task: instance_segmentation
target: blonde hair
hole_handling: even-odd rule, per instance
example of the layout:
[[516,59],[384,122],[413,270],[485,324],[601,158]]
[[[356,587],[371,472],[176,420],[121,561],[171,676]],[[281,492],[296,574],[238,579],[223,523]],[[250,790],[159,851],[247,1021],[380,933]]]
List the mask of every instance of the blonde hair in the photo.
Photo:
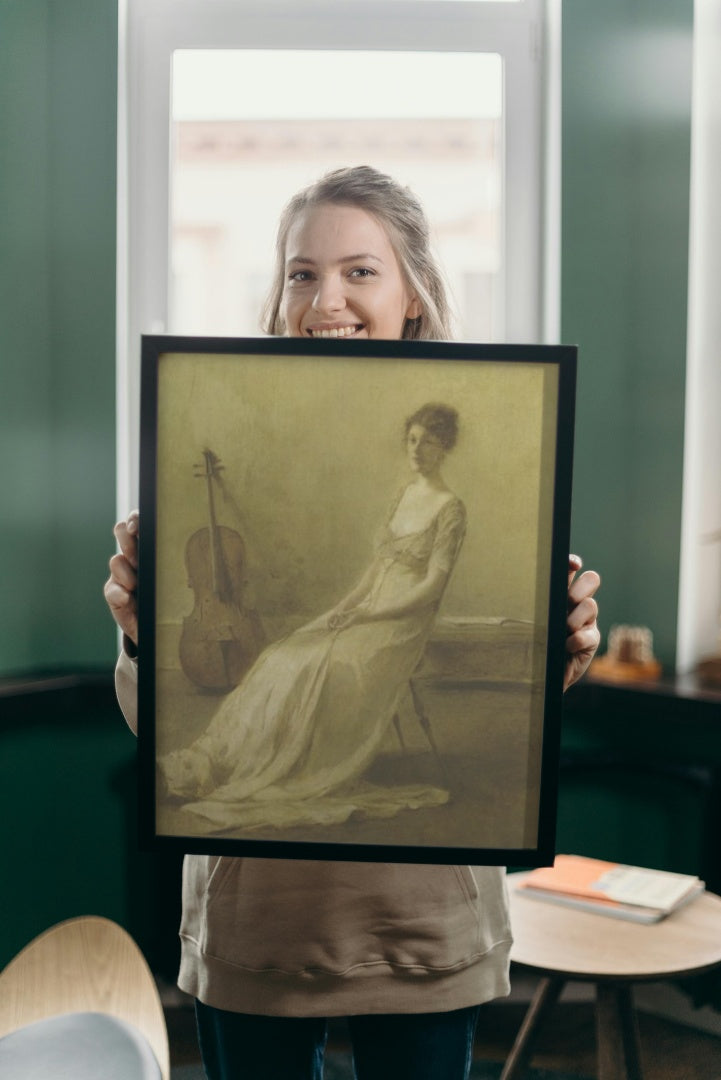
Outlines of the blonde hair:
[[452,338],[451,313],[442,274],[430,249],[429,227],[423,207],[411,190],[370,166],[355,166],[332,171],[295,195],[286,206],[280,218],[276,242],[276,257],[273,283],[264,308],[262,327],[267,334],[284,335],[286,329],[281,310],[285,279],[285,264],[288,233],[298,216],[308,208],[328,203],[358,207],[373,215],[386,229],[406,282],[420,302],[421,313],[417,318],[406,319],[401,336],[405,339],[446,340]]

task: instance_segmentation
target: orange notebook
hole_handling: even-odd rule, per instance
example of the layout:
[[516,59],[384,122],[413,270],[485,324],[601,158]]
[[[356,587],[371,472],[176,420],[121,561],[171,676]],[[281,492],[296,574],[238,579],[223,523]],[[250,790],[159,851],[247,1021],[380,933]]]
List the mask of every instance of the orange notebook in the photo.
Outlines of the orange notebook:
[[655,922],[704,891],[704,884],[695,876],[656,870],[573,855],[557,855],[553,867],[543,867],[530,872],[519,887],[527,896],[582,909],[645,922]]

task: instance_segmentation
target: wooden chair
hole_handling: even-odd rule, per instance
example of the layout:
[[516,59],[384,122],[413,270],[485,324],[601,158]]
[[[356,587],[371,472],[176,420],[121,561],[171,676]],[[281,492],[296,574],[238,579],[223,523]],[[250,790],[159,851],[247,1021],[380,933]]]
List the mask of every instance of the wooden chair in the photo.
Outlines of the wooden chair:
[[[443,757],[440,753],[431,727],[430,720],[426,713],[413,677],[409,681],[409,689],[415,715],[421,729],[430,748],[444,783],[450,786],[450,780]],[[404,752],[407,748],[402,732],[399,713],[397,711],[393,717],[393,723],[400,746]]]
[[[57,924],[34,939],[0,972],[0,1075],[3,1071],[3,1055],[13,1063],[13,1076],[22,1076],[26,1061],[42,1044],[47,1032],[62,1052],[67,1070],[68,1045],[78,1050],[78,1066],[61,1073],[78,1079],[101,1073],[87,1071],[87,1055],[105,1030],[114,1038],[116,1071],[110,1073],[110,1060],[102,1066],[102,1075],[144,1079],[152,1075],[168,1080],[170,1073],[168,1040],[164,1014],[153,976],[133,939],[117,924],[102,917],[84,916]],[[121,1073],[117,1046],[129,1048],[127,1070]],[[32,1032],[24,1041],[22,1037],[32,1024]],[[53,1080],[53,1072],[43,1071],[48,1080]]]

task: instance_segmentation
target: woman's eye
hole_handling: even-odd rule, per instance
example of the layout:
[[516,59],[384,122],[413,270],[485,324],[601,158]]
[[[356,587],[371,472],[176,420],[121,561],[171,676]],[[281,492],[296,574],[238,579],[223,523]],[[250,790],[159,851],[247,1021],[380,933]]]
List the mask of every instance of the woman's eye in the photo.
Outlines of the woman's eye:
[[374,276],[374,271],[367,267],[358,267],[350,270],[350,277],[361,278],[365,278],[369,277]]
[[311,280],[311,272],[307,270],[299,270],[290,273],[288,278],[290,282],[304,283]]

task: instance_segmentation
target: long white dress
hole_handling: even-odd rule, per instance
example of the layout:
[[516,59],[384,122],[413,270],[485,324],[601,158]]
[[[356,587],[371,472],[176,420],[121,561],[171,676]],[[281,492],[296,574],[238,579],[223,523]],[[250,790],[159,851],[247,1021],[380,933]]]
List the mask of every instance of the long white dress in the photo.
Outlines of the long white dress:
[[[329,630],[327,612],[266,649],[237,688],[226,697],[204,733],[189,748],[168,754],[158,762],[171,795],[188,798],[182,809],[203,818],[205,831],[345,822],[352,815],[389,818],[403,809],[439,805],[448,800],[449,792],[426,785],[377,786],[360,779],[373,760],[423,652],[441,598],[399,617],[354,623],[342,629]],[[364,605],[372,612],[404,603],[404,597],[435,567],[451,574],[465,533],[466,513],[462,502],[454,495],[444,502],[431,522],[420,531],[396,536],[387,523],[376,544],[376,574]]]

